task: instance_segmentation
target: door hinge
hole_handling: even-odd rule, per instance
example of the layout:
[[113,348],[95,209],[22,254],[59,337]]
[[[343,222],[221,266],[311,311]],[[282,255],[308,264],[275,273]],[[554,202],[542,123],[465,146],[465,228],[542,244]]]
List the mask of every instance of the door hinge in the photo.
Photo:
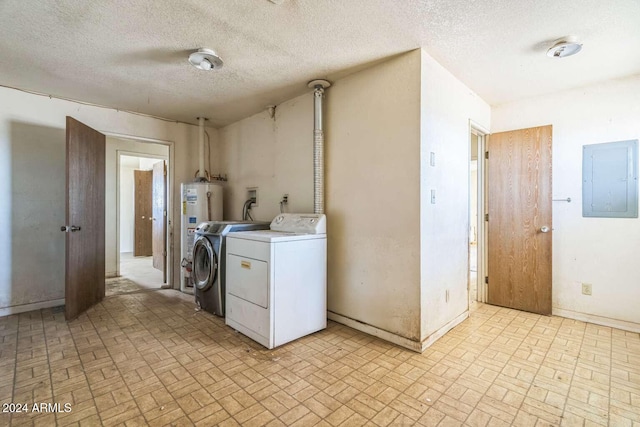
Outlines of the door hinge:
[[484,219],[485,217],[485,221],[489,221],[489,214],[487,214],[489,213],[485,214]]
[[163,212],[164,217],[167,217],[167,212],[165,209]]
[[162,256],[166,257],[167,256],[167,252],[165,251],[163,251],[162,254]]
[[485,153],[485,159],[489,159],[489,153],[487,150]]
[[488,284],[489,283],[489,279],[488,276],[485,276],[485,284]]

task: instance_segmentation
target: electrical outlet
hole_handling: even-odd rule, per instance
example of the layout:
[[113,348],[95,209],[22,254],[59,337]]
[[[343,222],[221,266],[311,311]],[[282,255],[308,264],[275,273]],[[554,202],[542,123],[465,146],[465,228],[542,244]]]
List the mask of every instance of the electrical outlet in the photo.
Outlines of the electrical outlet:
[[582,283],[582,294],[585,295],[591,296],[592,294],[592,284],[586,283]]
[[284,194],[282,198],[282,202],[283,204],[287,204],[288,202],[288,196],[289,198],[288,194]]
[[252,205],[252,207],[258,207],[258,187],[247,187],[247,199],[255,199],[255,201]]
[[434,190],[431,190],[431,204],[435,204],[436,202],[436,190],[432,189]]

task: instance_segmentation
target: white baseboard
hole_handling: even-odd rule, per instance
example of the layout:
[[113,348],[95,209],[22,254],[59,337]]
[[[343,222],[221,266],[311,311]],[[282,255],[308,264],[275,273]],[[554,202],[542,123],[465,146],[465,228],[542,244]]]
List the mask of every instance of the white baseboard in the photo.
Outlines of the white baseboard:
[[416,352],[421,352],[420,342],[412,340],[362,322],[327,310],[327,318],[357,330],[380,338],[384,340]]
[[421,341],[421,352],[423,352],[440,338],[456,326],[465,320],[469,317],[469,312],[470,311],[466,310],[458,316]]
[[564,309],[554,307],[552,310],[552,314],[558,316],[594,324],[611,327],[631,332],[640,333],[640,323],[626,321],[590,314]]
[[467,318],[470,312],[466,311],[420,342],[412,340],[379,328],[373,326],[327,310],[327,318],[357,330],[380,338],[384,340],[416,352],[421,353],[438,339]]
[[59,299],[39,302],[26,304],[0,308],[0,317],[5,316],[31,311],[47,308],[61,306],[65,304],[65,298]]

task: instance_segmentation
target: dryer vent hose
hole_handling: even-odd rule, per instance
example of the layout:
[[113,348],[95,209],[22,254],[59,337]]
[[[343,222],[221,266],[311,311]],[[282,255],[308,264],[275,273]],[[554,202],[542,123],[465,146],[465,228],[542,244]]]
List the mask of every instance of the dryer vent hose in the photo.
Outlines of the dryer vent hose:
[[325,80],[312,80],[307,86],[314,88],[314,130],[313,153],[313,166],[314,198],[314,213],[320,214],[324,213],[324,142],[323,119],[323,101],[325,90],[331,84]]

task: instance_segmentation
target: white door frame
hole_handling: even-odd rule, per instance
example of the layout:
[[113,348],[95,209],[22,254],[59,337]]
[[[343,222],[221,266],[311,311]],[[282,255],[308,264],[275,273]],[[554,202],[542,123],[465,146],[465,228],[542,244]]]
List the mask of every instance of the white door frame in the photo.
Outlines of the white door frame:
[[487,199],[486,195],[487,189],[487,161],[485,156],[489,131],[474,121],[470,120],[469,125],[469,152],[471,145],[471,134],[478,136],[477,153],[477,197],[477,245],[477,301],[486,303],[487,299],[487,286],[484,279],[487,274],[488,269],[487,258],[487,223],[485,220],[485,215],[487,211]]

